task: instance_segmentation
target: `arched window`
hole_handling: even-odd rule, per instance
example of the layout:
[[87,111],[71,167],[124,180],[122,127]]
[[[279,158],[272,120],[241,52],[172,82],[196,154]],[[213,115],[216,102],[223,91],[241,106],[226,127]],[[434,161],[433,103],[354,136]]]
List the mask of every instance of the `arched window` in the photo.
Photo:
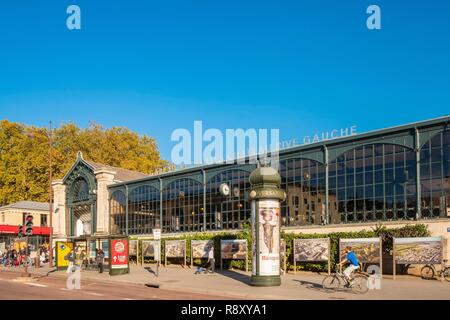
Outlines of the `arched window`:
[[129,205],[128,209],[129,213],[129,235],[147,234],[151,234],[154,228],[160,228],[160,223],[159,190],[151,186],[142,186],[133,190],[129,195]]
[[414,219],[416,215],[416,177],[415,152],[411,149],[399,145],[387,144],[368,144],[346,152],[329,164],[329,195],[331,223],[345,223],[371,221],[379,221],[403,219]]
[[72,193],[74,197],[73,201],[81,201],[88,200],[89,198],[89,186],[85,179],[83,178],[77,178],[73,183],[73,191]]
[[192,179],[184,178],[171,182],[163,191],[163,232],[178,232],[201,231],[203,230],[203,188],[202,184]]
[[111,197],[110,203],[111,221],[111,234],[126,234],[126,198],[124,192],[118,190],[113,193]]
[[[251,214],[251,210],[248,198],[250,190],[249,172],[237,169],[231,169],[218,174],[208,181],[206,188],[206,226],[207,230],[236,229],[241,229],[244,223],[249,221]],[[226,183],[230,189],[230,194],[224,197],[219,191],[220,185]]]
[[421,174],[421,214],[423,218],[431,218],[446,217],[450,216],[450,130],[446,130],[438,134],[425,143],[420,152],[421,158],[421,166],[420,170]]
[[282,189],[284,189],[287,195],[287,200],[281,203],[282,219],[283,226],[313,225],[314,224],[319,225],[325,223],[326,219],[325,190],[325,166],[319,162],[307,159],[297,158],[280,161],[280,173],[282,180]]

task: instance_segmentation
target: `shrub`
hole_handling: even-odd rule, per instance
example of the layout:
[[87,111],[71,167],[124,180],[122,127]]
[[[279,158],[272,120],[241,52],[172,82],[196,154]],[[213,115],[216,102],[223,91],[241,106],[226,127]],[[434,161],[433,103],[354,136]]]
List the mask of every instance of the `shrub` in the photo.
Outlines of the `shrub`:
[[[392,249],[392,237],[426,237],[431,235],[425,224],[418,224],[416,225],[409,225],[396,229],[386,228],[385,226],[379,225],[371,230],[366,230],[354,232],[337,232],[326,234],[307,234],[303,233],[295,234],[282,232],[280,237],[286,241],[287,270],[294,270],[293,243],[295,239],[326,238],[330,238],[331,249],[330,247],[331,264],[332,268],[339,262],[339,239],[365,238],[382,237],[383,252],[388,255]],[[165,238],[161,240],[161,261],[165,260],[165,252],[164,247],[165,241],[174,240],[186,240],[186,264],[190,265],[191,257],[191,253],[190,240],[213,240],[216,263],[220,265],[221,240],[229,240],[236,239],[247,240],[248,264],[249,270],[251,270],[252,264],[252,236],[250,224],[248,222],[241,231],[233,233],[231,232],[211,233],[205,232],[193,234],[186,234],[175,237]],[[327,272],[328,268],[327,263],[302,263],[297,265],[297,270],[303,270],[319,272]],[[241,260],[224,260],[223,264],[224,270],[231,267],[239,269],[245,270],[245,261]],[[201,264],[201,260],[197,259],[193,261],[195,265]],[[169,261],[168,264],[176,260]]]

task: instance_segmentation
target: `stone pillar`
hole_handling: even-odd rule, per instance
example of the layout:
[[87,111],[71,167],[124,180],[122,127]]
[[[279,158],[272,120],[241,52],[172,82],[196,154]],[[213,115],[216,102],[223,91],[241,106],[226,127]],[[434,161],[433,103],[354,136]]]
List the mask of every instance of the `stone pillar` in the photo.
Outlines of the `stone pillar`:
[[54,195],[53,212],[52,225],[53,223],[53,238],[65,238],[69,234],[69,230],[66,230],[66,186],[64,185],[62,180],[56,180],[52,182],[53,191]]
[[252,190],[250,196],[252,215],[252,256],[253,256],[251,285],[260,287],[281,286],[280,260],[281,228],[281,213],[280,202],[286,200],[286,193],[280,188],[281,184],[281,178],[278,172],[270,166],[262,166],[253,171],[250,177],[250,182],[252,186]]
[[109,234],[109,199],[108,186],[114,183],[115,172],[102,169],[94,172],[97,182],[97,202],[96,223],[97,229],[96,227],[95,233],[100,234]]

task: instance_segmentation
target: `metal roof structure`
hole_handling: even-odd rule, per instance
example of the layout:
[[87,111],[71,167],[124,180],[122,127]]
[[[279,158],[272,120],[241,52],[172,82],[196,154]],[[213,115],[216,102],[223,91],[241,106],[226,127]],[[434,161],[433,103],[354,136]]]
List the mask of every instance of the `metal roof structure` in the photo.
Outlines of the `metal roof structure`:
[[[382,140],[387,136],[408,132],[420,129],[425,129],[438,125],[450,126],[450,115],[440,117],[392,127],[368,132],[351,136],[341,137],[313,143],[291,147],[279,150],[279,156],[281,157],[296,153],[307,153],[316,150],[325,148],[336,149],[343,145],[351,145],[361,141],[377,139]],[[225,162],[222,163],[199,165],[158,174],[149,175],[135,180],[124,181],[108,186],[111,189],[133,183],[139,183],[162,178],[166,178],[188,174],[204,170],[219,168],[228,165],[230,165]],[[249,159],[247,158],[236,159],[235,164],[242,160]]]

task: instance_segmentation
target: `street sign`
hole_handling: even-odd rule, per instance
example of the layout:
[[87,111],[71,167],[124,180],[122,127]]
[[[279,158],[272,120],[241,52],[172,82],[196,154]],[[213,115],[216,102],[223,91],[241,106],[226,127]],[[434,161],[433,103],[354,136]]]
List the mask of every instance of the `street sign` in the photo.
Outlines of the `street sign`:
[[153,229],[153,236],[155,240],[160,240],[161,238],[161,229]]
[[26,218],[25,225],[25,235],[27,236],[31,236],[33,233],[33,217],[32,215],[28,215]]

